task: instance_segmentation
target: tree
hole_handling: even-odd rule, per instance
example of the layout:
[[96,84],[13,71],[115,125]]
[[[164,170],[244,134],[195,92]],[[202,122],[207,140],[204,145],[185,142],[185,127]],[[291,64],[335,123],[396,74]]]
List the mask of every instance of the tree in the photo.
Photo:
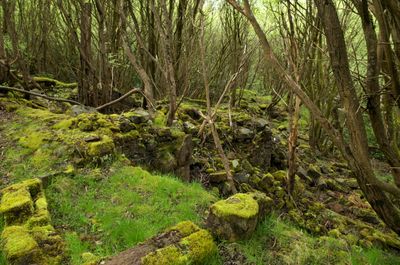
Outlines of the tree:
[[238,2],[231,0],[227,1],[238,11],[247,18],[252,25],[261,43],[266,61],[275,67],[278,74],[284,78],[290,90],[299,97],[318,120],[342,154],[348,162],[355,176],[362,191],[373,208],[384,222],[396,233],[400,234],[400,228],[398,224],[400,221],[400,214],[399,210],[388,197],[386,193],[389,193],[394,196],[400,197],[400,191],[396,186],[382,182],[376,178],[373,171],[369,160],[368,151],[368,146],[364,122],[360,111],[360,105],[352,80],[350,72],[343,32],[341,28],[334,4],[331,0],[315,0],[318,10],[318,15],[322,22],[326,36],[331,60],[331,64],[336,80],[342,106],[344,107],[347,121],[346,126],[350,133],[350,140],[347,144],[339,133],[326,118],[319,109],[303,90],[299,84],[288,74],[278,61],[266,36],[259,24],[252,11],[248,0],[244,0],[243,7]]

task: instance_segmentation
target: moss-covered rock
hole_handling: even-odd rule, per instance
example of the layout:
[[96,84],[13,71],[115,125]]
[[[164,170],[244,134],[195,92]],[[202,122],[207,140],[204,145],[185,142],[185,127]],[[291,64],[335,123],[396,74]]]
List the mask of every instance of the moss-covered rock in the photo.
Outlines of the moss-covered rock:
[[10,264],[35,264],[39,259],[40,254],[41,256],[41,251],[37,243],[29,233],[29,231],[25,227],[21,226],[7,226],[4,230],[1,236],[3,241],[3,250],[7,259]]
[[6,224],[22,223],[27,217],[33,213],[33,203],[29,191],[25,189],[20,189],[13,192],[8,192],[3,195],[1,202],[0,211],[4,216]]
[[210,209],[219,217],[226,217],[234,215],[246,219],[255,217],[258,213],[258,203],[253,199],[251,195],[247,194],[239,193],[232,196],[225,200],[218,201],[218,202],[212,205]]
[[180,244],[186,248],[188,260],[191,261],[191,264],[204,264],[205,260],[211,255],[216,252],[217,248],[210,233],[203,229],[191,234],[180,241]]
[[169,245],[169,246],[159,249],[149,254],[142,258],[142,264],[145,265],[156,265],[160,264],[171,265],[183,265],[190,264],[188,258],[188,256],[183,254],[177,247],[173,245]]
[[206,230],[200,228],[190,221],[184,221],[172,227],[168,228],[165,232],[154,237],[142,243],[131,249],[127,250],[105,262],[106,265],[156,265],[160,264],[171,265],[207,264],[207,259],[215,254],[217,250],[217,247],[210,233]]
[[173,231],[177,231],[184,237],[185,237],[200,230],[200,228],[192,222],[190,221],[183,221],[174,226],[167,229],[166,232]]
[[260,213],[260,208],[262,208],[262,213],[265,214],[267,206],[268,205],[272,204],[272,200],[260,194],[248,193],[246,194],[242,193],[238,193],[225,200],[218,201],[210,207],[209,214],[207,218],[207,225],[217,237],[230,241],[235,241],[241,239],[248,238],[255,229],[258,222],[261,218]]
[[31,179],[7,187],[2,190],[3,194],[0,206],[0,211],[4,214],[6,226],[1,236],[3,243],[3,250],[9,264],[27,264],[50,265],[60,264],[64,254],[64,244],[62,240],[50,223],[50,215],[47,208],[47,202],[42,187],[42,182],[38,179]]
[[41,181],[38,179],[31,179],[10,186],[5,188],[1,191],[3,195],[1,200],[0,209],[0,213],[4,214],[5,221],[7,225],[18,224],[23,223],[28,217],[34,213],[34,206],[32,198],[33,197],[37,196],[42,188],[41,185]]
[[113,153],[115,147],[112,139],[106,135],[103,135],[100,141],[92,142],[88,143],[87,155],[90,157],[101,157],[105,155]]

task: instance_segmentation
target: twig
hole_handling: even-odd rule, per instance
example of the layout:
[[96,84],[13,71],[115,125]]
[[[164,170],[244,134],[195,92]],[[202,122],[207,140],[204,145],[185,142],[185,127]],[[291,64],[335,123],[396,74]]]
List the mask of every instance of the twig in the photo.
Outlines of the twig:
[[51,97],[44,94],[42,94],[26,90],[18,88],[5,86],[0,86],[0,89],[4,89],[8,90],[15,91],[40,97],[50,100],[54,101],[65,102],[77,105],[84,105],[76,101],[67,99]]
[[153,109],[155,109],[154,105],[153,104],[147,97],[143,92],[142,90],[138,88],[135,88],[129,91],[125,94],[120,97],[119,98],[109,102],[96,108],[97,111],[99,111],[105,108],[115,104],[126,98],[132,94],[136,93],[140,93],[148,102]]

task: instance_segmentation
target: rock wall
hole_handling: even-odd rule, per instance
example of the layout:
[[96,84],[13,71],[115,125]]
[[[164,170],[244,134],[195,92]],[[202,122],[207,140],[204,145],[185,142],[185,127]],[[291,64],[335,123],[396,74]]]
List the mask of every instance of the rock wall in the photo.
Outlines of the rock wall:
[[0,191],[2,196],[0,207],[0,213],[4,215],[5,227],[1,235],[3,251],[9,264],[14,265],[27,265],[31,264],[40,265],[50,265],[61,264],[64,256],[64,244],[62,239],[57,233],[52,225],[49,213],[47,207],[47,202],[43,190],[41,181],[38,179],[30,179],[10,186]]

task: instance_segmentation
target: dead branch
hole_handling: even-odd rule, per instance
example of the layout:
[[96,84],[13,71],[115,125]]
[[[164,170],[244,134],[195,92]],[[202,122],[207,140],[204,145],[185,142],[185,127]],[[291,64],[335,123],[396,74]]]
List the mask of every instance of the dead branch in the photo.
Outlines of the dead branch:
[[48,100],[70,103],[76,105],[84,105],[76,101],[67,99],[51,97],[44,94],[42,94],[35,92],[22,89],[13,87],[4,86],[0,86],[0,89],[4,89],[12,91],[15,91],[31,95],[44,98]]
[[114,100],[107,103],[96,108],[97,111],[99,111],[105,108],[115,104],[121,101],[131,95],[136,93],[140,93],[148,102],[153,109],[155,109],[155,108],[152,102],[148,98],[142,90],[138,88],[135,88],[131,90],[117,99]]

